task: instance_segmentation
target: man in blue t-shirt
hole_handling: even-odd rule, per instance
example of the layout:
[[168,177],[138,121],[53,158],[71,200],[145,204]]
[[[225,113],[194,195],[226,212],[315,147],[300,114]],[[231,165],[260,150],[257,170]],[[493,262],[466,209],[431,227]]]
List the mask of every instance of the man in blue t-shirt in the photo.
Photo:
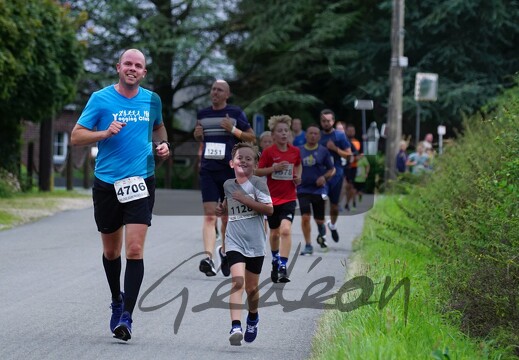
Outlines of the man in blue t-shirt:
[[[146,234],[151,221],[155,195],[154,160],[154,152],[159,158],[166,159],[170,155],[166,132],[162,119],[162,104],[157,94],[139,86],[146,73],[146,61],[142,51],[130,49],[123,52],[116,66],[119,77],[118,83],[104,88],[92,94],[86,106],[71,133],[71,144],[76,145],[88,145],[97,142],[98,151],[94,173],[95,177],[93,187],[94,217],[102,239],[103,249],[103,265],[112,296],[110,328],[116,338],[126,341],[131,338],[132,316],[144,275],[143,254]],[[121,256],[123,242],[125,246],[126,264],[124,279],[124,293],[120,290]]]
[[325,216],[325,199],[327,195],[327,181],[332,178],[336,171],[327,148],[319,144],[320,132],[318,125],[310,125],[306,131],[306,144],[299,147],[302,165],[302,172],[301,183],[297,188],[297,193],[302,219],[301,225],[305,241],[305,247],[300,255],[310,255],[314,252],[311,243],[311,230],[310,217],[313,211],[314,219],[317,225],[319,234],[317,238],[317,242],[323,249],[327,249],[326,238],[326,229],[324,224]]
[[302,123],[301,119],[295,117],[292,121],[291,128],[293,135],[293,139],[292,144],[295,146],[300,146],[305,144],[306,140],[306,134],[304,129],[303,131]]
[[[215,213],[218,202],[223,201],[225,196],[223,185],[226,180],[234,177],[234,172],[229,166],[233,146],[240,141],[255,143],[255,135],[242,109],[237,106],[226,104],[230,94],[229,84],[223,80],[217,80],[213,83],[210,94],[212,105],[199,111],[197,115],[197,124],[194,130],[194,139],[202,143],[201,162],[199,175],[204,213],[203,234],[204,250],[208,256],[200,261],[199,270],[209,276],[216,276],[216,269],[214,265],[213,256],[216,239],[215,227],[217,218]],[[230,271],[225,254],[224,242],[227,217],[222,215],[221,237],[223,246],[217,248],[221,263],[221,269],[224,276],[229,276]]]
[[321,132],[321,138],[319,143],[328,149],[333,160],[336,171],[335,175],[328,181],[328,195],[330,202],[330,220],[327,224],[332,234],[332,238],[335,242],[339,242],[339,236],[335,225],[339,214],[339,202],[344,176],[343,167],[341,162],[341,158],[346,159],[352,155],[351,146],[345,134],[334,129],[335,117],[334,112],[329,109],[321,110],[320,116]]

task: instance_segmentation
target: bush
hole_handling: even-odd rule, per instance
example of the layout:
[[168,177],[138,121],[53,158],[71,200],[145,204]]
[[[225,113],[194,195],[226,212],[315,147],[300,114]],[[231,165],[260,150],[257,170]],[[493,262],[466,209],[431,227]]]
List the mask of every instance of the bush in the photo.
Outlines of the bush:
[[[405,240],[431,247],[443,260],[443,264],[430,273],[435,279],[435,294],[440,297],[440,303],[448,317],[458,319],[462,329],[471,336],[488,337],[495,336],[496,345],[503,347],[515,347],[515,354],[519,355],[517,336],[519,328],[519,122],[519,94],[505,94],[511,98],[497,103],[503,105],[491,107],[496,111],[481,118],[473,118],[465,121],[463,136],[438,159],[434,173],[412,185],[408,182],[400,185],[400,192],[409,193],[407,197],[402,197],[398,204],[410,221],[417,225],[418,229]],[[401,224],[390,224],[403,232],[409,230]]]
[[375,193],[379,191],[384,181],[385,156],[378,154],[376,155],[365,155],[370,165],[370,171],[368,177],[366,181],[365,192],[368,193]]
[[20,192],[21,188],[20,189],[20,184],[17,178],[12,174],[3,169],[0,169],[0,198],[4,198],[11,197],[15,192]]

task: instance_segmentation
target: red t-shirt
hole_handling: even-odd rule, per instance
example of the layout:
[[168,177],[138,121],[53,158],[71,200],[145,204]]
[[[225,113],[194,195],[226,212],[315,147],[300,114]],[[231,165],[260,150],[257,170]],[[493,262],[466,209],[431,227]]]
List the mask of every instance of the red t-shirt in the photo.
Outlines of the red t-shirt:
[[288,161],[290,165],[288,169],[270,174],[267,177],[267,183],[273,203],[273,205],[280,205],[297,199],[296,190],[296,186],[293,181],[294,172],[294,168],[301,165],[300,149],[290,144],[287,144],[287,150],[283,152],[279,150],[276,144],[275,144],[263,150],[259,161],[258,168],[267,168],[273,166],[274,163],[279,163],[283,161]]

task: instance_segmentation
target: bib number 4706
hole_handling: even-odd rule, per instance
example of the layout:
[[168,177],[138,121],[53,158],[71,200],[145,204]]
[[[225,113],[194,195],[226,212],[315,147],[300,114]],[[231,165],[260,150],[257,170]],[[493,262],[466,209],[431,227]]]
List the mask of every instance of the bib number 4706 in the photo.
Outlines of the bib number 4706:
[[145,180],[141,177],[130,177],[115,182],[114,185],[117,197],[120,203],[124,203],[150,196],[145,182]]

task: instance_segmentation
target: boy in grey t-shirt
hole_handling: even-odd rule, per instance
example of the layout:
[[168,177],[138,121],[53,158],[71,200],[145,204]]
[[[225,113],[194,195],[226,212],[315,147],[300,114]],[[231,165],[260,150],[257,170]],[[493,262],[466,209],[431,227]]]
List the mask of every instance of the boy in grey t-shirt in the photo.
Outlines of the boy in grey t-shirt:
[[[250,143],[239,143],[234,146],[230,163],[230,167],[234,169],[236,178],[227,180],[224,184],[225,199],[223,203],[218,205],[216,213],[219,217],[226,212],[228,216],[228,224],[226,230],[226,253],[230,268],[232,280],[232,288],[229,301],[232,325],[229,341],[231,345],[241,345],[242,338],[247,342],[253,342],[257,335],[259,318],[258,313],[259,293],[258,284],[266,249],[266,235],[263,216],[273,214],[272,200],[265,179],[253,175],[258,163],[258,148]],[[241,326],[241,316],[242,296],[245,288],[247,293],[248,312],[246,330],[244,335]]]

